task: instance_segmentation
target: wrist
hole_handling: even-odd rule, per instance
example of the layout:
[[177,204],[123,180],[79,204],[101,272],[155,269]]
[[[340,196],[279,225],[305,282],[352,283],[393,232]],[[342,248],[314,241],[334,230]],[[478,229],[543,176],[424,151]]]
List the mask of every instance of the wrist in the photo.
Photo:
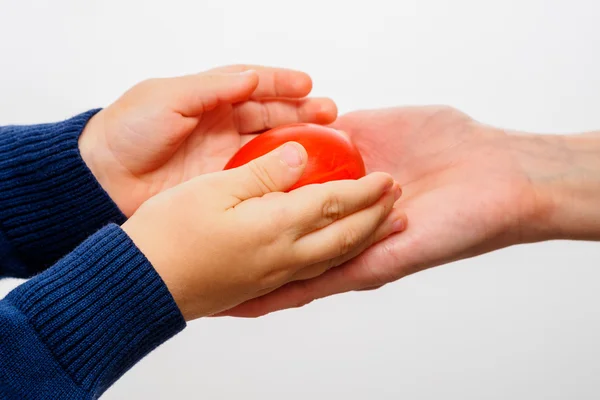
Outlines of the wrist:
[[509,134],[512,142],[511,150],[529,180],[535,198],[534,207],[525,220],[525,241],[535,241],[560,239],[581,240],[600,240],[600,134],[550,135],[516,134]]
[[181,283],[178,278],[178,263],[171,252],[164,250],[165,239],[160,235],[155,233],[148,234],[151,229],[138,214],[135,214],[120,226],[124,233],[125,233],[153,267],[155,272],[159,275],[172,297],[185,320],[188,321],[192,320],[187,302],[185,301],[190,297],[185,294],[187,286]]
[[[167,289],[148,261],[124,232],[116,224],[109,224],[89,237],[49,269],[22,284],[6,296],[6,300],[24,316],[35,340],[44,350],[44,355],[49,354],[71,381],[85,392],[93,394],[97,397],[144,356],[185,328],[186,324]],[[42,373],[38,379],[51,379]]]
[[79,137],[89,121],[99,110],[93,109],[59,122],[30,125],[17,125],[0,127],[0,207],[0,225],[11,252],[20,261],[23,277],[33,275],[49,266],[62,257],[88,236],[110,222],[123,223],[124,216],[99,184],[81,157],[78,145]]
[[88,121],[79,138],[78,144],[80,155],[86,165],[98,183],[125,216],[128,217],[132,215],[135,210],[130,208],[123,199],[127,197],[120,188],[124,188],[128,186],[124,184],[118,178],[121,174],[119,170],[120,164],[110,151],[110,147],[106,140],[105,134],[106,130],[105,117],[105,110],[101,110]]
[[86,165],[94,177],[106,192],[112,197],[107,184],[108,180],[106,168],[102,168],[102,164],[97,157],[99,150],[103,148],[103,144],[99,142],[103,136],[102,132],[104,132],[104,111],[101,110],[91,118],[85,126],[78,140],[78,144],[80,155]]

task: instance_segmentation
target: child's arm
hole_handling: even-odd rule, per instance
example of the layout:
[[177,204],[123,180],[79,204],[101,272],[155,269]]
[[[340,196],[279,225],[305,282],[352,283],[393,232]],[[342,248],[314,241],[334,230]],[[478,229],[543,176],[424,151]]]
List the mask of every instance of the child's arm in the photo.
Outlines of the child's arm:
[[0,398],[96,398],[145,355],[185,327],[185,321],[211,315],[295,280],[309,279],[339,265],[397,229],[396,220],[406,217],[392,207],[401,192],[388,174],[376,173],[361,179],[306,186],[288,193],[283,193],[299,180],[306,165],[307,155],[300,145],[286,146],[239,168],[195,178],[148,200],[122,227],[110,225],[98,231],[52,267],[13,290],[0,304]]
[[46,399],[89,399],[98,397],[141,358],[185,327],[185,321],[160,277],[123,231],[116,225],[110,225],[97,232],[52,267],[17,287],[4,299],[0,301],[0,398],[15,399],[33,398]]
[[121,223],[131,216],[142,203],[157,193],[202,174],[221,170],[228,160],[253,133],[292,122],[331,123],[338,113],[332,100],[306,98],[312,87],[311,78],[304,73],[286,69],[243,65],[216,68],[202,73],[179,77],[147,80],[133,87],[108,107],[98,112],[94,110],[60,123],[28,126],[9,126],[0,128],[0,275],[28,277],[52,264],[91,234],[110,222]]
[[93,110],[58,123],[23,126],[0,126],[0,276],[29,277],[52,264],[79,244],[86,238],[110,222],[121,223],[125,221],[124,215],[99,184],[82,159],[78,147],[78,138],[87,122],[97,111]]

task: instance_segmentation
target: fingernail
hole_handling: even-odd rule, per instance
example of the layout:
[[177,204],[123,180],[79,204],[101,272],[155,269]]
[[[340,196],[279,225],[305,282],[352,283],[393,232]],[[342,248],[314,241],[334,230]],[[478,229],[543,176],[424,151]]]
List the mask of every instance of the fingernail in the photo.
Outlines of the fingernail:
[[303,162],[302,156],[297,146],[291,143],[287,143],[282,147],[280,154],[281,159],[290,167],[295,168],[301,166]]
[[393,232],[400,232],[404,230],[405,228],[405,222],[403,218],[400,218],[393,222],[392,226]]

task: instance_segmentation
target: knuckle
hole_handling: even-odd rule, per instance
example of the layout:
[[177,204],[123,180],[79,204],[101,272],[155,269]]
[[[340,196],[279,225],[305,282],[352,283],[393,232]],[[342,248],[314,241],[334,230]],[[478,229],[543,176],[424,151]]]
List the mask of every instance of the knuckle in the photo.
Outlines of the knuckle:
[[341,235],[338,243],[339,255],[343,255],[349,252],[355,248],[359,244],[361,240],[361,235],[357,230],[353,229],[346,229]]
[[273,78],[271,82],[271,90],[275,98],[276,97],[283,97],[281,92],[280,91],[281,86],[282,88],[282,83],[288,82],[287,81],[287,74],[279,71],[274,71],[273,76]]
[[339,258],[341,257],[335,257],[337,258],[333,258],[327,261],[325,267],[325,272],[336,267],[337,267],[343,263],[343,259]]
[[317,265],[304,270],[300,275],[295,275],[294,278],[300,280],[304,281],[305,280],[309,280],[318,277],[330,269],[330,265],[328,260],[328,262],[321,263]]
[[343,214],[343,207],[341,202],[338,197],[334,194],[329,194],[323,203],[322,208],[322,214],[323,218],[329,221],[334,221],[340,219]]
[[277,186],[275,182],[268,169],[264,165],[256,160],[253,160],[248,163],[248,168],[250,169],[254,182],[263,193],[271,192],[276,190]]
[[260,290],[270,289],[279,287],[286,283],[290,275],[290,273],[287,268],[273,268],[262,275],[258,281],[259,286]]
[[242,116],[242,114],[238,108],[234,108],[232,112],[232,116],[233,124],[238,131],[242,131],[243,129],[243,125],[244,119]]
[[268,127],[272,126],[272,120],[271,109],[269,106],[265,105],[264,107],[263,105],[262,120],[263,118],[262,123],[264,128],[268,128]]
[[274,237],[279,235],[277,234],[287,229],[291,218],[291,214],[290,210],[284,207],[274,207],[271,211],[269,217],[269,221],[270,229],[268,229],[271,233],[275,233]]

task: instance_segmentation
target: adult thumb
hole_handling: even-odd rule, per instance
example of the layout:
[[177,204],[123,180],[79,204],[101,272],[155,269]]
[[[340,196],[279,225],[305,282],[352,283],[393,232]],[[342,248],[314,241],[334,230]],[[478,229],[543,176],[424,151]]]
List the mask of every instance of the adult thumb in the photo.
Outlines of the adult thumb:
[[229,195],[233,200],[233,204],[227,204],[228,208],[234,206],[240,202],[255,197],[259,197],[272,192],[283,192],[289,189],[299,180],[303,173],[307,162],[307,153],[303,146],[295,142],[288,142],[274,150],[241,166],[214,174],[214,178],[218,180],[218,184],[224,194]]
[[258,86],[259,80],[258,74],[252,70],[227,73],[225,72],[207,72],[174,78],[169,82],[170,102],[173,108],[183,115],[189,117],[195,117],[213,109],[222,104],[229,104],[247,100]]

